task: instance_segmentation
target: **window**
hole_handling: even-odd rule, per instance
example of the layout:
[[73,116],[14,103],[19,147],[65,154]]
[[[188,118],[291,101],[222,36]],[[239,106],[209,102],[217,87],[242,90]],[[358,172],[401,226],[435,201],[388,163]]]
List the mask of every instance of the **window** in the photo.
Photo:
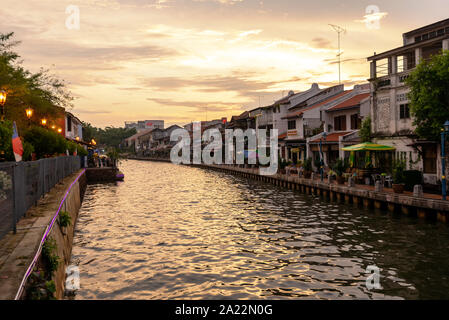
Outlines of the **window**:
[[400,119],[409,119],[410,117],[410,111],[409,104],[401,104],[400,107]]
[[407,53],[407,70],[409,70],[415,68],[416,64],[416,60],[415,51],[414,51]]
[[334,118],[334,127],[335,131],[342,131],[346,130],[346,117],[344,114],[343,116],[339,116]]
[[354,114],[352,115],[351,116],[351,129],[354,130],[360,129],[361,125],[361,120],[359,116],[359,114]]
[[296,129],[296,120],[292,120],[288,121],[288,130],[292,130]]
[[72,120],[71,116],[67,116],[67,131],[70,132],[72,131]]
[[429,174],[436,174],[437,172],[436,164],[437,162],[437,149],[436,145],[429,145],[423,147],[423,165],[424,173]]

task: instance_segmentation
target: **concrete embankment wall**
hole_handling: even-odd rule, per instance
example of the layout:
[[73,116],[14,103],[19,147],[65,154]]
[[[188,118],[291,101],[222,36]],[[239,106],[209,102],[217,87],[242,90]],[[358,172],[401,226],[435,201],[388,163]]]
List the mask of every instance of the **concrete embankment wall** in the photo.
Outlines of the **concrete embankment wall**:
[[56,223],[49,235],[52,238],[56,241],[57,247],[57,254],[60,258],[60,262],[58,268],[54,273],[53,277],[56,287],[55,297],[61,300],[64,296],[66,273],[66,267],[70,264],[75,227],[87,183],[87,179],[86,174],[83,174],[68,192],[67,197],[62,205],[61,210],[69,213],[72,223],[67,227],[62,228]]
[[[58,256],[60,262],[58,268],[52,275],[56,288],[55,297],[60,299],[64,296],[65,270],[70,260],[75,226],[79,211],[87,184],[85,170],[81,170],[64,179],[53,187],[37,204],[28,210],[25,216],[17,223],[17,234],[10,233],[0,240],[0,300],[23,299],[27,289],[30,285],[30,275],[35,269],[36,265],[42,267],[41,262],[43,239],[55,239],[56,247],[54,254]],[[59,218],[56,214],[61,211],[67,211],[71,218],[71,225],[63,229],[59,224]]]

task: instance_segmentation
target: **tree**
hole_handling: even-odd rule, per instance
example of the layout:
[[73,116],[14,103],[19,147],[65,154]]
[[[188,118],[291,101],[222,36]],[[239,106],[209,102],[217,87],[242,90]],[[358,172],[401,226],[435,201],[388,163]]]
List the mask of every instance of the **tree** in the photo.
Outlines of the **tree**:
[[35,152],[38,159],[48,156],[52,156],[61,154],[65,154],[68,149],[72,155],[75,148],[69,144],[73,144],[67,141],[63,136],[51,130],[35,126],[26,131],[24,135],[24,140],[33,146]]
[[98,129],[94,127],[89,123],[85,122],[82,122],[83,130],[83,140],[88,142],[92,141],[92,139],[98,140]]
[[128,129],[124,128],[107,127],[104,129],[97,129],[98,131],[97,135],[99,144],[114,148],[119,149],[120,144],[126,139],[137,133],[135,128]]
[[19,55],[13,50],[20,42],[13,40],[14,33],[0,34],[0,89],[7,90],[8,96],[5,107],[6,111],[6,119],[13,119],[16,121],[20,134],[22,129],[27,127],[28,120],[25,115],[25,109],[30,106],[34,109],[34,119],[40,119],[45,117],[49,121],[61,118],[63,115],[64,108],[71,109],[73,99],[70,93],[66,88],[64,82],[51,75],[49,71],[42,69],[38,73],[33,73],[22,67]]
[[410,75],[406,82],[411,90],[409,94],[410,104],[410,110],[414,119],[413,124],[416,125],[416,134],[421,138],[429,140],[438,140],[444,122],[449,119],[449,51],[444,51],[442,54],[436,55],[429,59],[423,59],[422,61]]
[[371,140],[371,119],[372,118],[368,117],[363,120],[359,134],[362,142],[370,142]]

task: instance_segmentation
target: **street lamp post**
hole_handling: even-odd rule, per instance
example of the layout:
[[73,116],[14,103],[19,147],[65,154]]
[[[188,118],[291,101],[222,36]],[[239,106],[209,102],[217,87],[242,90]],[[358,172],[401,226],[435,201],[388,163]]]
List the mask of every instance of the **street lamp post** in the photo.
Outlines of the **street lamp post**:
[[445,145],[446,137],[449,133],[449,120],[444,123],[444,129],[441,133],[441,148],[442,168],[442,199],[446,201],[446,185],[445,166]]
[[42,126],[45,127],[47,125],[47,121],[44,117],[41,121]]
[[26,115],[28,119],[28,125],[30,128],[31,124],[31,118],[33,114],[33,109],[29,107],[24,111],[26,111]]
[[[5,117],[4,112],[4,107],[6,100],[7,94],[5,90],[0,90],[0,122],[3,122]],[[6,161],[5,160],[5,152],[2,150],[0,150],[0,162]]]
[[4,121],[5,116],[4,113],[4,106],[6,102],[7,94],[5,90],[0,90],[0,112],[1,110],[0,117],[0,121]]
[[320,141],[320,153],[321,157],[320,166],[321,182],[325,181],[324,180],[324,155],[322,149],[322,144],[323,138],[326,139],[327,135],[327,133],[325,132],[323,132]]

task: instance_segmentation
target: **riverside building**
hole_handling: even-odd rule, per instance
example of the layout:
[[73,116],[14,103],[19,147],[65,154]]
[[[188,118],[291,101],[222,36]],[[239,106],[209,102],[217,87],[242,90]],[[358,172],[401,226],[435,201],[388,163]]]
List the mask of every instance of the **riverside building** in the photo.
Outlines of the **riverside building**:
[[404,82],[409,75],[421,61],[439,53],[443,50],[449,50],[449,18],[408,32],[403,34],[403,46],[368,57],[368,61],[370,61],[371,107],[372,130],[375,137],[374,142],[396,147],[396,156],[405,160],[407,164],[407,169],[414,169],[423,171],[425,184],[438,184],[441,175],[440,146],[437,142],[419,140],[414,131],[413,120],[410,113],[409,99],[407,95],[410,90]]

